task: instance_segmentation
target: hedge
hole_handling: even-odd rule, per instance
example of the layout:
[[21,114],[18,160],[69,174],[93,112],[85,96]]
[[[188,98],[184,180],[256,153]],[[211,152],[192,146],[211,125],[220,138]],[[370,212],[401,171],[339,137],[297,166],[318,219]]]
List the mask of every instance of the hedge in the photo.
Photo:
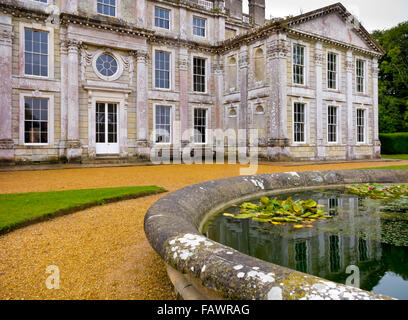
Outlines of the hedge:
[[382,145],[382,149],[381,153],[384,154],[408,154],[408,131],[403,133],[380,134],[380,140]]

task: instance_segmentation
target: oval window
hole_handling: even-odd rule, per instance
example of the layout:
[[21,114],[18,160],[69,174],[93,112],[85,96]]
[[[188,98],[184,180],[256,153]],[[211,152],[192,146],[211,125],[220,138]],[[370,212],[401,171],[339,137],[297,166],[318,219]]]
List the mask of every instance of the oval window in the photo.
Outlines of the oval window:
[[97,58],[96,63],[96,67],[99,73],[104,76],[107,77],[113,76],[118,70],[118,64],[115,58],[108,54],[102,54]]

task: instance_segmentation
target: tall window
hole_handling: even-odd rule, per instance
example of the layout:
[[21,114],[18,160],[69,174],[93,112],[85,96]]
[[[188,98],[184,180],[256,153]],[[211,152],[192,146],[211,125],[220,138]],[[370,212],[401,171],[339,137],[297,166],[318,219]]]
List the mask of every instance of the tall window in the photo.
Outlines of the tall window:
[[356,86],[357,92],[362,93],[364,92],[365,72],[365,61],[361,60],[356,60]]
[[196,92],[205,92],[206,90],[206,77],[205,68],[206,60],[201,58],[193,58],[193,90]]
[[305,80],[304,76],[305,72],[305,46],[295,45],[293,47],[293,82],[296,84],[305,84]]
[[338,108],[333,106],[329,106],[328,109],[328,142],[334,143],[337,142],[337,133],[338,119],[337,110]]
[[206,19],[201,18],[197,17],[193,17],[193,34],[198,36],[205,37],[206,37]]
[[206,139],[207,119],[207,110],[205,109],[196,108],[195,110],[194,108],[194,143],[199,143],[203,144],[207,142]]
[[158,51],[156,51],[155,54],[155,87],[158,88],[166,89],[170,89],[170,53]]
[[357,142],[362,143],[366,142],[365,141],[365,110],[363,109],[357,109]]
[[37,98],[31,97],[25,97],[24,102],[25,102],[24,109],[24,142],[31,144],[44,144],[48,143],[48,99]]
[[155,109],[155,142],[158,143],[170,143],[171,141],[170,136],[171,138],[171,107],[169,106],[156,106]]
[[118,0],[97,0],[97,12],[100,14],[106,15],[114,17],[116,16],[116,1]]
[[340,245],[340,240],[339,236],[334,235],[330,235],[332,236],[329,236],[329,244],[330,268],[330,272],[336,273],[340,271],[341,266]]
[[294,142],[305,142],[305,104],[299,103],[295,103],[294,106]]
[[304,241],[300,242],[295,243],[295,268],[296,270],[301,272],[306,273],[308,269],[307,266],[308,266],[307,262],[307,243]]
[[24,29],[24,40],[25,42],[24,51],[25,75],[31,75],[47,77],[48,75],[48,32],[37,31],[29,29]]
[[156,7],[155,8],[155,26],[160,28],[169,29],[170,29],[170,11],[168,10]]
[[328,75],[327,73],[328,81],[328,88],[331,89],[337,89],[337,61],[338,57],[337,54],[328,52],[328,67],[327,65],[328,70]]

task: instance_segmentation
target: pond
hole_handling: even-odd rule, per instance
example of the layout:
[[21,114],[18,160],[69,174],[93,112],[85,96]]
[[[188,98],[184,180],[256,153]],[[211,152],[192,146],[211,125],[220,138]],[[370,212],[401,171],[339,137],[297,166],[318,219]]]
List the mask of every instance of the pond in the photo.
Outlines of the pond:
[[[203,233],[209,238],[246,254],[275,264],[330,280],[338,283],[347,284],[347,279],[358,277],[359,288],[399,299],[408,299],[408,199],[389,200],[375,200],[350,194],[344,189],[326,189],[276,195],[279,200],[286,200],[290,195],[294,201],[313,199],[323,206],[324,212],[334,218],[326,220],[318,220],[313,223],[313,228],[295,229],[294,224],[288,223],[279,225],[257,222],[250,219],[241,219],[225,216],[221,213],[237,214],[240,210],[239,205],[231,207],[210,218],[203,229]],[[348,266],[358,266],[358,273],[349,270]],[[254,199],[252,203],[259,204],[259,199]]]

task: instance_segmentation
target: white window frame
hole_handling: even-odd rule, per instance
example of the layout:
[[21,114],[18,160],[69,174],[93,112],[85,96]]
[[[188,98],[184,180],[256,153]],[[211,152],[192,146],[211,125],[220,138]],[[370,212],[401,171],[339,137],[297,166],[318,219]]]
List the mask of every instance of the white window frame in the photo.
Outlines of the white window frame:
[[[341,110],[339,105],[333,104],[328,104],[327,107],[327,115],[326,120],[327,118],[326,124],[327,124],[326,128],[327,132],[327,143],[330,145],[335,145],[340,143],[340,137],[339,135],[341,131],[340,130],[340,125],[341,121],[339,121],[340,119],[340,114],[341,116],[340,110]],[[336,141],[329,141],[329,108],[332,107],[336,109]]]
[[[326,75],[327,79],[326,80],[326,89],[330,91],[339,91],[340,89],[340,85],[341,73],[340,75],[341,70],[340,65],[341,67],[341,55],[338,51],[334,50],[327,50],[326,55]],[[336,87],[334,88],[329,88],[329,75],[328,77],[329,71],[329,67],[328,69],[329,63],[329,54],[335,54],[336,56]]]
[[[191,33],[193,37],[194,38],[203,40],[208,38],[209,30],[209,21],[207,17],[203,15],[195,13],[191,15]],[[198,18],[204,20],[205,20],[205,36],[203,37],[204,36],[194,34],[194,18]]]
[[[305,87],[308,85],[309,81],[308,74],[309,76],[309,45],[306,43],[302,41],[297,41],[292,43],[291,50],[291,56],[290,54],[291,60],[291,81],[293,86]],[[300,46],[304,47],[304,69],[303,82],[302,84],[298,83],[295,83],[294,78],[294,62],[293,51],[295,46]]]
[[[368,82],[368,73],[367,75],[368,67],[368,60],[362,57],[355,57],[354,66],[355,64],[354,72],[355,76],[354,77],[355,89],[355,93],[361,95],[363,95],[367,93],[367,89],[368,85],[367,80]],[[364,67],[363,72],[364,70],[363,87],[363,91],[358,91],[357,80],[357,61],[361,61],[364,62]]]
[[[161,145],[165,146],[165,145],[169,146],[169,145],[173,144],[173,127],[175,116],[174,112],[175,108],[175,105],[171,104],[161,103],[157,102],[159,103],[153,103],[153,132],[152,137],[153,135],[153,141],[154,145]],[[170,108],[170,134],[169,132],[170,137],[169,142],[156,142],[156,108],[157,106],[166,107]]]
[[112,18],[119,18],[120,16],[120,1],[122,0],[116,0],[115,12],[115,16],[108,15],[101,13],[98,12],[97,3],[98,5],[98,0],[94,0],[94,10],[97,15],[99,15]]
[[[153,28],[159,31],[169,32],[173,30],[174,29],[173,26],[174,16],[172,7],[168,6],[164,4],[159,4],[161,5],[153,6],[152,21],[153,22],[152,24]],[[164,10],[169,11],[169,29],[159,27],[155,25],[155,9],[158,8]]]
[[[301,100],[294,100],[292,103],[292,141],[294,146],[304,145],[308,144],[308,141],[310,141],[309,126],[309,103],[305,101]],[[304,141],[295,141],[295,104],[303,104],[304,106]]]
[[[152,63],[153,61],[152,70],[152,79],[153,81],[152,86],[154,90],[165,91],[172,91],[175,87],[175,53],[174,49],[169,50],[167,47],[159,46],[153,48]],[[170,61],[169,80],[169,88],[160,88],[156,87],[155,77],[156,65],[156,53],[157,51],[169,53],[170,55],[169,63]]]
[[[123,60],[118,54],[114,52],[110,49],[105,49],[107,50],[100,50],[96,51],[93,57],[92,62],[92,67],[93,69],[95,74],[101,79],[107,81],[114,81],[118,79],[122,76],[124,69]],[[105,76],[101,74],[97,68],[96,63],[97,59],[104,54],[111,55],[116,60],[118,68],[116,72],[116,73],[111,76]]]
[[[54,28],[50,27],[47,27],[37,23],[19,23],[19,44],[20,66],[20,76],[29,78],[40,79],[53,79],[54,77]],[[48,33],[48,76],[44,76],[36,75],[25,74],[25,29],[29,29],[37,31],[46,32]]]
[[[364,107],[365,106],[361,106],[356,108],[355,119],[355,134],[356,144],[359,145],[363,145],[367,144],[368,140],[368,126],[367,128],[368,120],[368,108]],[[364,121],[363,125],[364,125],[363,131],[364,135],[364,141],[358,141],[358,110],[363,110],[364,112]]]
[[[209,81],[209,76],[211,72],[210,66],[211,62],[211,57],[206,55],[196,55],[192,54],[190,59],[191,71],[191,92],[197,94],[208,94],[209,90],[208,79]],[[205,61],[205,91],[203,92],[198,91],[194,91],[194,58],[204,59]]]
[[[20,118],[19,129],[19,145],[24,146],[36,146],[40,147],[49,146],[54,146],[54,95],[52,94],[40,92],[26,92],[24,93],[20,93],[19,97],[20,101],[19,120]],[[48,123],[47,127],[48,131],[48,143],[26,143],[25,140],[25,98],[29,98],[48,99]]]
[[[209,121],[210,117],[209,116],[210,108],[205,106],[194,106],[192,109],[192,127],[193,135],[192,137],[194,146],[195,145],[204,145],[202,146],[209,144],[209,131],[210,125]],[[195,141],[195,134],[194,128],[195,130],[194,123],[194,114],[196,109],[201,109],[206,110],[206,126],[205,141],[204,143],[200,143]]]

